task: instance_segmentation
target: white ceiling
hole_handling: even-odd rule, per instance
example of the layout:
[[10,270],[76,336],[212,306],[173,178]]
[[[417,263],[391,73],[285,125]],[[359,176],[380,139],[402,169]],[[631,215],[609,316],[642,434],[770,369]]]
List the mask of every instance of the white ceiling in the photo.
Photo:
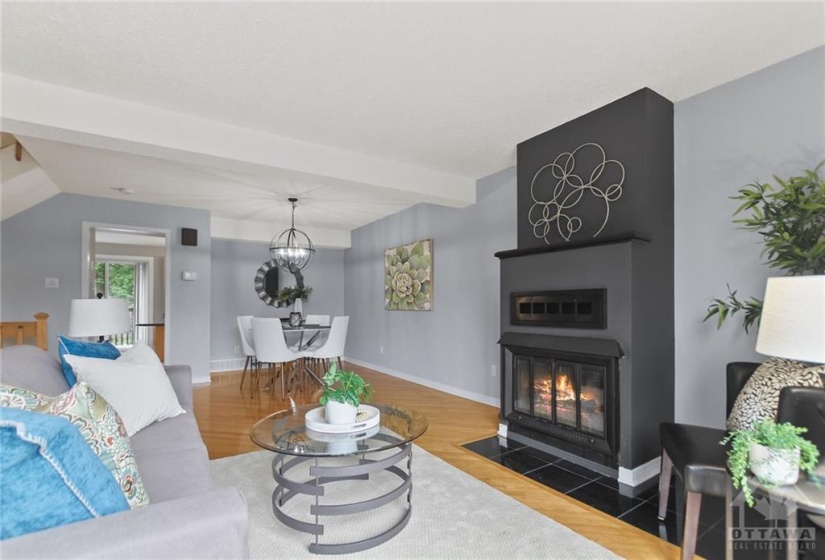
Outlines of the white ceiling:
[[459,206],[472,202],[472,180],[515,164],[515,144],[647,85],[675,102],[825,43],[825,3],[646,3],[71,3],[3,3],[3,130],[15,133],[61,191],[121,197],[111,187],[132,188],[134,199],[205,208],[221,219],[269,223],[282,221],[289,207],[277,203],[292,193],[306,199],[302,219],[313,226],[345,231],[422,201]]

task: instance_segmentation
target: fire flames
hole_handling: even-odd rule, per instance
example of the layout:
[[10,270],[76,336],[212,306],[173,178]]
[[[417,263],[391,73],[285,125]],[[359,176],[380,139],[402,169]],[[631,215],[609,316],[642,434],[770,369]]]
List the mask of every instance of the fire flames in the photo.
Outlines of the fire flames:
[[556,395],[557,401],[562,400],[575,400],[576,396],[575,393],[575,389],[568,375],[564,374],[559,374],[556,379]]

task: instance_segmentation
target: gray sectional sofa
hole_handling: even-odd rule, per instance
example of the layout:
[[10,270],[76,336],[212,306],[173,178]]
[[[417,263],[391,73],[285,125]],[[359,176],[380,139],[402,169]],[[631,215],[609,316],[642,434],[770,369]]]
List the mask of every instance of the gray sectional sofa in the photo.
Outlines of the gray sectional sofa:
[[[248,554],[247,506],[243,496],[236,488],[212,490],[207,453],[193,413],[191,371],[188,366],[167,366],[166,370],[185,414],[152,424],[130,438],[140,473],[151,503],[141,508],[32,533],[0,542],[0,558],[246,558]],[[14,346],[0,350],[0,382],[54,396],[68,390],[59,361],[35,346]]]

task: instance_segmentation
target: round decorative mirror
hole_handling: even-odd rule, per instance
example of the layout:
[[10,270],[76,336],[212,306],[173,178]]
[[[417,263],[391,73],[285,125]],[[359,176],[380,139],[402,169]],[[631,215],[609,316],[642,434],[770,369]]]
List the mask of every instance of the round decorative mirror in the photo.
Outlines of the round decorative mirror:
[[261,300],[268,305],[278,307],[278,302],[276,299],[278,292],[278,268],[274,260],[263,263],[258,270],[255,277],[255,289]]

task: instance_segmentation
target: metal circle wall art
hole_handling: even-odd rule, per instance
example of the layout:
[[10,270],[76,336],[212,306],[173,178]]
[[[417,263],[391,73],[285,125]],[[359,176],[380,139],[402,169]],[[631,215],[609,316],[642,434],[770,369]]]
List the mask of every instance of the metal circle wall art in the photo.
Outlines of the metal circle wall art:
[[256,292],[261,300],[268,305],[273,306],[279,306],[276,299],[278,292],[278,268],[274,260],[263,263],[257,271],[254,282]]
[[[531,197],[534,203],[529,210],[528,217],[536,238],[543,239],[548,245],[554,228],[564,241],[570,241],[571,237],[582,229],[583,223],[582,218],[573,213],[587,194],[603,202],[604,211],[602,222],[593,236],[595,238],[603,231],[609,220],[610,214],[610,205],[622,196],[625,177],[625,168],[618,160],[607,159],[604,149],[596,143],[584,143],[572,151],[559,154],[554,161],[543,166],[535,173],[530,186]],[[588,175],[577,167],[576,156],[596,163]],[[615,171],[610,171],[617,179],[613,182],[606,178],[608,169],[615,167]],[[549,182],[552,191],[548,192],[548,181],[547,174],[551,175]]]

